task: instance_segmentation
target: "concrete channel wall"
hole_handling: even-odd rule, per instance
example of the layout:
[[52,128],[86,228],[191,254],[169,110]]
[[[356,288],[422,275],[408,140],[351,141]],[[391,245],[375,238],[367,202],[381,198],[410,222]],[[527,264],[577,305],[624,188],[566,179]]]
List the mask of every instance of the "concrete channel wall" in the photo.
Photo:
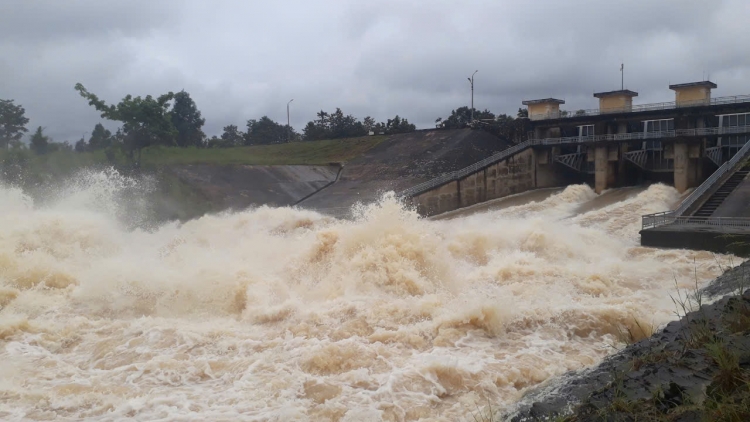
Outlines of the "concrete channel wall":
[[534,189],[565,186],[572,183],[580,183],[584,180],[580,174],[573,174],[554,164],[551,159],[553,151],[549,149],[541,150],[528,149],[481,169],[458,180],[448,182],[433,189],[417,195],[411,199],[421,215],[434,215],[470,206],[475,204],[524,192]]
[[346,216],[355,202],[370,203],[377,201],[387,191],[399,192],[439,176],[444,173],[464,168],[509,147],[509,143],[485,131],[468,129],[456,129],[454,130],[426,130],[389,136],[386,140],[362,155],[345,164],[336,183],[300,202],[298,206],[337,216]]
[[192,165],[172,166],[169,170],[185,183],[197,191],[208,200],[216,204],[217,209],[241,209],[251,206],[267,205],[272,206],[287,206],[294,205],[334,183],[341,168],[337,165],[325,166],[285,165],[268,166],[254,165],[219,166],[198,164]]

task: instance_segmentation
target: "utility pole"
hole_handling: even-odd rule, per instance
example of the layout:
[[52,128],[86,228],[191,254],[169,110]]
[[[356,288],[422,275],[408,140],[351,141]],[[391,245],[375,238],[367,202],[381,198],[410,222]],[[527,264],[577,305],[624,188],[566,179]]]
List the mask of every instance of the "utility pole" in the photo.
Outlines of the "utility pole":
[[293,100],[292,98],[287,104],[287,143],[289,140],[291,132],[290,119],[290,113],[289,108],[290,104]]
[[621,90],[624,90],[624,63],[621,63]]
[[475,71],[470,78],[466,78],[469,80],[471,88],[471,123],[473,123],[474,118],[473,120],[474,105],[473,101],[474,85],[474,76],[478,71],[479,70],[475,70]]

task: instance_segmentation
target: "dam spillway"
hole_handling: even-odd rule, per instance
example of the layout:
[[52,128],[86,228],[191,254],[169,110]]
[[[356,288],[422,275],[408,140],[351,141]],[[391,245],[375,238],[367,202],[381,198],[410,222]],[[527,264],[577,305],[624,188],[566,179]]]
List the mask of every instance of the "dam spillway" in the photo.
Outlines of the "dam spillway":
[[614,351],[618,331],[638,323],[660,325],[672,319],[675,284],[687,288],[715,277],[727,258],[704,252],[644,248],[637,243],[641,215],[671,209],[681,198],[675,189],[658,183],[608,204],[587,185],[572,185],[543,198],[442,221],[423,219],[386,194],[376,203],[359,209],[353,221],[338,220],[304,209],[261,207],[241,212],[210,215],[181,224],[171,222],[152,229],[126,229],[116,216],[120,205],[117,193],[123,182],[110,174],[87,186],[60,193],[57,199],[38,206],[18,189],[0,187],[0,307],[0,377],[3,381],[0,415],[5,420],[62,418],[96,420],[126,419],[337,420],[462,420],[490,400],[493,406],[510,406],[525,392],[555,375],[596,364]]

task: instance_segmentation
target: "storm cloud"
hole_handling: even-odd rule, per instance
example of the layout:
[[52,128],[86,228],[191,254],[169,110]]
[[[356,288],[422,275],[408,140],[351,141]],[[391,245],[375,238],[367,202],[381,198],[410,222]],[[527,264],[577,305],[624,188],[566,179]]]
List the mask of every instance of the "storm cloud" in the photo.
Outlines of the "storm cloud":
[[205,133],[218,134],[223,126],[266,115],[283,122],[286,118],[286,102],[293,98],[290,123],[299,130],[321,109],[329,111],[337,107],[360,118],[370,115],[379,120],[401,114],[421,128],[433,127],[435,118],[471,101],[467,78],[475,71],[475,107],[514,115],[522,100],[553,96],[566,99],[565,109],[596,108],[593,92],[620,89],[620,63],[625,62],[625,87],[640,92],[637,103],[668,101],[674,98],[667,85],[709,78],[718,84],[714,96],[750,94],[750,58],[748,51],[750,3],[744,0],[686,1],[536,1],[444,0],[294,1],[260,2],[256,1],[140,0],[114,2],[97,0],[4,1],[0,8],[0,98],[15,100],[26,108],[31,127],[43,126],[55,140],[76,140],[102,119],[72,88],[78,81],[110,103],[128,95],[154,95],[184,89],[190,93],[206,119]]

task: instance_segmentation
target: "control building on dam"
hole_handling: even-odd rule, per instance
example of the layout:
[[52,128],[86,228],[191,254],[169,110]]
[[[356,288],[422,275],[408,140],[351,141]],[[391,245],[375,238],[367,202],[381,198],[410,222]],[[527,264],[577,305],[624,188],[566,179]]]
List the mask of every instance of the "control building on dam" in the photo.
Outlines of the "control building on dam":
[[591,184],[597,193],[612,187],[629,186],[654,181],[672,184],[681,192],[699,185],[738,152],[748,139],[750,132],[750,95],[711,97],[712,90],[718,86],[709,81],[669,85],[675,96],[675,101],[652,104],[633,104],[638,93],[627,89],[594,93],[600,108],[590,110],[562,111],[563,100],[550,98],[522,101],[528,111],[528,132],[525,140],[466,168],[448,173],[403,191],[403,196],[411,199],[422,215],[433,215],[534,189],[556,187],[585,182]]

